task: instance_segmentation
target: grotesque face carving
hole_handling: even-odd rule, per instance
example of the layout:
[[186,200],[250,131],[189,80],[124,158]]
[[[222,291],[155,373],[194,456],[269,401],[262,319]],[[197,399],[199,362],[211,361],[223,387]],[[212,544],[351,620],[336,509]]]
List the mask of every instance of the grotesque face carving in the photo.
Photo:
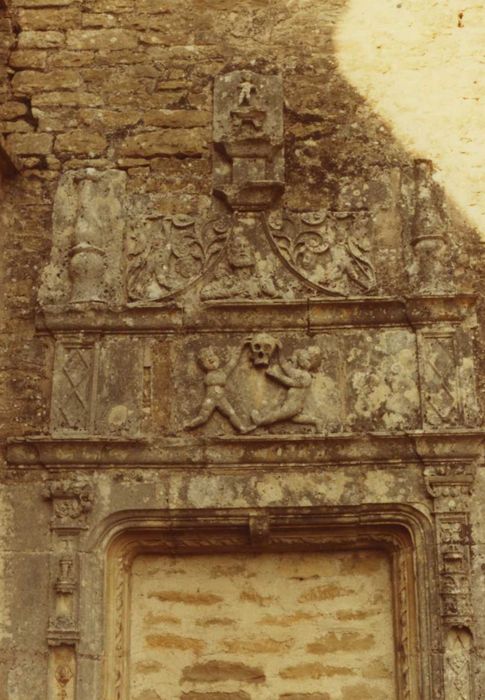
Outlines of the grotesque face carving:
[[228,258],[231,265],[236,268],[250,267],[255,264],[254,255],[249,242],[244,236],[237,235],[229,242],[228,249]]
[[251,355],[251,359],[255,367],[268,367],[272,356],[276,349],[280,347],[280,342],[272,336],[266,333],[260,333],[254,336],[253,336],[248,339]]

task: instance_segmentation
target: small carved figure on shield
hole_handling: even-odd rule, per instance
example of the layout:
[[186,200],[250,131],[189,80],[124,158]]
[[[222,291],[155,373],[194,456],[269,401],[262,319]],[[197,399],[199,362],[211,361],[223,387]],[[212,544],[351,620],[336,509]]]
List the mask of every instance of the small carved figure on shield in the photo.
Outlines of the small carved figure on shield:
[[289,360],[283,360],[280,356],[278,365],[273,366],[266,370],[267,375],[289,389],[287,395],[280,405],[264,411],[253,410],[250,415],[255,426],[268,425],[281,421],[290,420],[295,423],[314,425],[318,424],[317,418],[305,412],[305,404],[312,384],[313,374],[319,367],[322,359],[320,347],[316,346],[311,346],[305,349],[298,349]]
[[212,346],[202,349],[198,356],[200,366],[206,373],[204,382],[206,389],[205,396],[197,416],[185,426],[190,429],[195,428],[206,423],[213,413],[217,410],[230,421],[233,426],[241,432],[247,432],[248,428],[240,418],[226,395],[226,383],[230,375],[237,365],[245,346],[244,346],[229,360],[222,369],[220,360]]

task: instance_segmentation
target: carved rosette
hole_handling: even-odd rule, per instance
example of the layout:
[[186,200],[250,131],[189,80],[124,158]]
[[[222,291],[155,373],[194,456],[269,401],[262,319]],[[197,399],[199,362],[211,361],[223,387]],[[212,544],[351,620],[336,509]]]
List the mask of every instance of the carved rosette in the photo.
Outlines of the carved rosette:
[[52,529],[59,530],[68,530],[76,532],[87,527],[86,520],[88,513],[92,510],[93,504],[93,491],[91,486],[88,482],[51,480],[47,483],[44,494],[45,499],[52,501],[53,509],[53,515],[51,523]]

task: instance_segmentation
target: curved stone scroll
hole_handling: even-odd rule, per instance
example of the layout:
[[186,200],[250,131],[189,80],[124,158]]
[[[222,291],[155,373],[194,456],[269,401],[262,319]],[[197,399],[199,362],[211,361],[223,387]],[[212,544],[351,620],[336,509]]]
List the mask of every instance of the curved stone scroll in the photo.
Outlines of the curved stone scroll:
[[364,211],[321,211],[298,213],[273,213],[266,218],[267,232],[276,250],[293,272],[297,273],[300,278],[320,292],[335,296],[345,296],[370,292],[377,286],[374,268],[370,258],[370,245],[368,233],[368,213]]
[[231,218],[226,216],[217,217],[207,220],[200,220],[184,214],[149,218],[144,225],[138,226],[127,236],[127,295],[129,301],[157,301],[170,297],[186,288],[202,275],[209,267],[219,259],[231,227]]

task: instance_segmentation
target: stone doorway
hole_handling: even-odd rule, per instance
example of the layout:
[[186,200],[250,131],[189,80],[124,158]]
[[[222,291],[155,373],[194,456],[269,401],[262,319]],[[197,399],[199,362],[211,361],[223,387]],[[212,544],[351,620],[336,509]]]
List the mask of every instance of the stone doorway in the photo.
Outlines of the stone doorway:
[[374,549],[349,551],[175,555],[141,554],[134,559],[131,571],[129,665],[129,700],[357,700],[397,700],[391,560],[385,551]]

